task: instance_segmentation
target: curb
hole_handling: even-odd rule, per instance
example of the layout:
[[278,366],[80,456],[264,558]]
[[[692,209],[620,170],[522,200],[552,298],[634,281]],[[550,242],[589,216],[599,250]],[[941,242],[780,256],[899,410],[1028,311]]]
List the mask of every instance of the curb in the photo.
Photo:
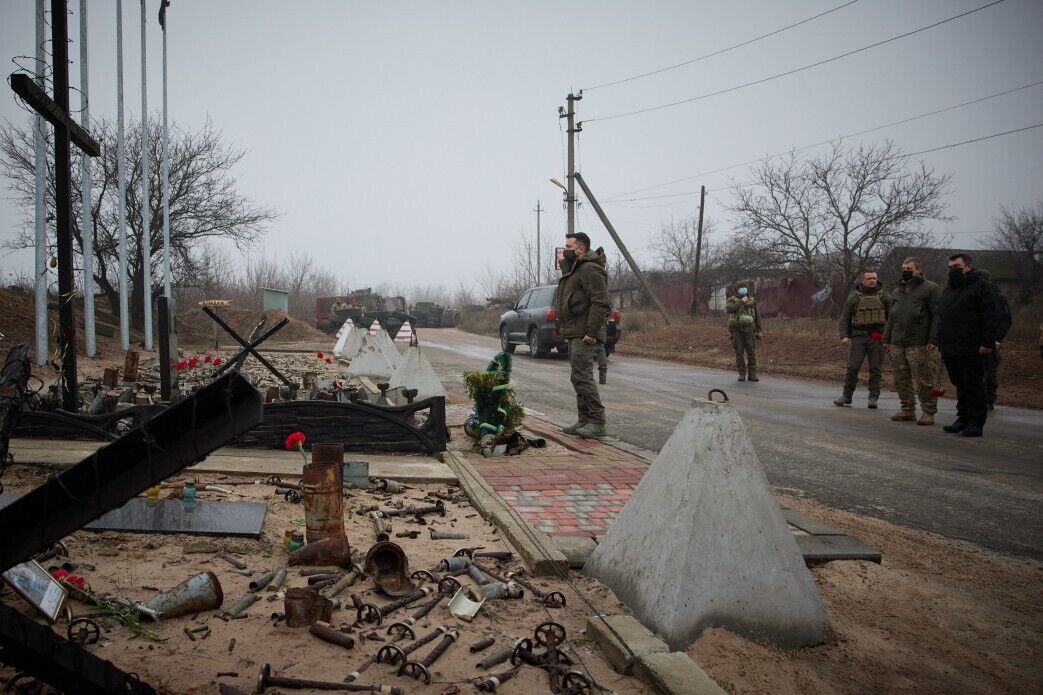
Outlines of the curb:
[[[646,449],[629,443],[612,436],[607,436],[598,440],[603,444],[620,450],[638,457],[650,463],[658,456],[658,452]],[[568,449],[582,453],[589,453],[588,451],[580,448],[577,442],[582,441],[570,436],[552,433],[540,432],[542,436],[552,439]],[[527,407],[523,407],[524,413],[559,428],[566,426],[547,415]]]
[[457,476],[459,484],[482,517],[496,526],[518,551],[535,576],[558,576],[569,569],[568,559],[546,535],[536,529],[523,517],[504,501],[459,452],[448,450],[444,452],[444,461]]

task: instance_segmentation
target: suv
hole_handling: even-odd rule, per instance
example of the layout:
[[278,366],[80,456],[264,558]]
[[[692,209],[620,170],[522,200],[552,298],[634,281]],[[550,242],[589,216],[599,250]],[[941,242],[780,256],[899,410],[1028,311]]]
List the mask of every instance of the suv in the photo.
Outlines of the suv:
[[[531,288],[524,293],[514,307],[501,316],[499,332],[502,350],[512,354],[518,344],[527,344],[533,357],[544,357],[553,349],[557,349],[561,354],[567,352],[567,345],[564,339],[560,336],[556,310],[557,285],[546,285]],[[607,328],[605,348],[606,354],[611,354],[621,335],[621,312],[612,309],[607,320]]]

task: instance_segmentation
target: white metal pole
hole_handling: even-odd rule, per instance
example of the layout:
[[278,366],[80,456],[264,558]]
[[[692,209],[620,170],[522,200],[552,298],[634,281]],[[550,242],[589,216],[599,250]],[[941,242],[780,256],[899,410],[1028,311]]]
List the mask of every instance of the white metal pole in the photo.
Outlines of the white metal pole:
[[[35,178],[35,257],[34,268],[35,302],[35,361],[38,366],[46,364],[48,353],[48,286],[46,208],[46,141],[43,129],[44,119],[37,113],[34,117],[33,133]],[[44,47],[45,35],[45,0],[36,0],[36,65],[37,83],[40,88],[46,90],[43,78],[46,68]]]
[[152,275],[150,185],[150,163],[148,139],[148,130],[149,114],[147,104],[146,37],[146,0],[140,0],[141,12],[141,92],[142,100],[141,123],[141,149],[142,171],[141,197],[142,223],[142,265],[145,350],[153,350],[152,317]]
[[116,6],[117,22],[116,32],[117,38],[116,56],[117,68],[117,177],[118,199],[118,242],[119,264],[119,313],[121,346],[124,351],[129,350],[130,344],[129,321],[129,304],[127,278],[128,270],[128,259],[126,221],[126,198],[127,194],[125,162],[126,158],[124,120],[123,50],[122,21],[122,0],[117,0]]
[[172,283],[169,220],[169,178],[168,145],[168,110],[167,87],[167,26],[169,22],[169,12],[165,17],[162,40],[163,80],[162,90],[163,110],[162,157],[163,213],[164,267],[164,293],[168,298],[172,298]]
[[[80,223],[82,242],[82,287],[84,303],[85,352],[89,358],[97,355],[96,344],[93,271],[94,267],[94,218],[92,204],[91,158],[80,152],[81,172],[81,208]],[[86,0],[80,0],[79,6],[81,123],[85,130],[90,131],[89,101],[87,6]]]

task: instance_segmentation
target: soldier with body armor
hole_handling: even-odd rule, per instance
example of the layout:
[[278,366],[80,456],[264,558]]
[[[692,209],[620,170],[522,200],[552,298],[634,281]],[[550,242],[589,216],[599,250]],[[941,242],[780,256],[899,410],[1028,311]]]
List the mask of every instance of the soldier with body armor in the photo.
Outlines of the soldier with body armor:
[[868,359],[869,369],[868,389],[869,393],[868,408],[877,408],[881,385],[884,354],[883,343],[883,334],[894,299],[882,290],[878,282],[878,274],[874,271],[865,271],[861,281],[847,299],[840,320],[841,343],[849,349],[849,358],[842,396],[833,402],[838,406],[850,406],[862,363]]
[[750,381],[755,382],[759,381],[757,373],[756,340],[762,337],[761,319],[751,292],[752,282],[743,282],[738,284],[737,295],[727,298],[726,309],[729,316],[728,325],[732,343],[736,354],[736,366],[738,374],[738,381],[747,381],[747,374]]

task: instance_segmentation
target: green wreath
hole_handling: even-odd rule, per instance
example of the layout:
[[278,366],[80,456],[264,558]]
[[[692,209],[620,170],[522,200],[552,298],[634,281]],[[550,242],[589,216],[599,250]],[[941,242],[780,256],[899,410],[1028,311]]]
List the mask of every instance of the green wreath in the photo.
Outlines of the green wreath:
[[471,371],[463,373],[468,396],[474,400],[474,408],[471,420],[472,428],[482,433],[498,433],[508,429],[513,429],[520,425],[524,416],[523,408],[518,401],[510,383],[512,359],[509,354],[500,351],[490,362],[485,371]]

